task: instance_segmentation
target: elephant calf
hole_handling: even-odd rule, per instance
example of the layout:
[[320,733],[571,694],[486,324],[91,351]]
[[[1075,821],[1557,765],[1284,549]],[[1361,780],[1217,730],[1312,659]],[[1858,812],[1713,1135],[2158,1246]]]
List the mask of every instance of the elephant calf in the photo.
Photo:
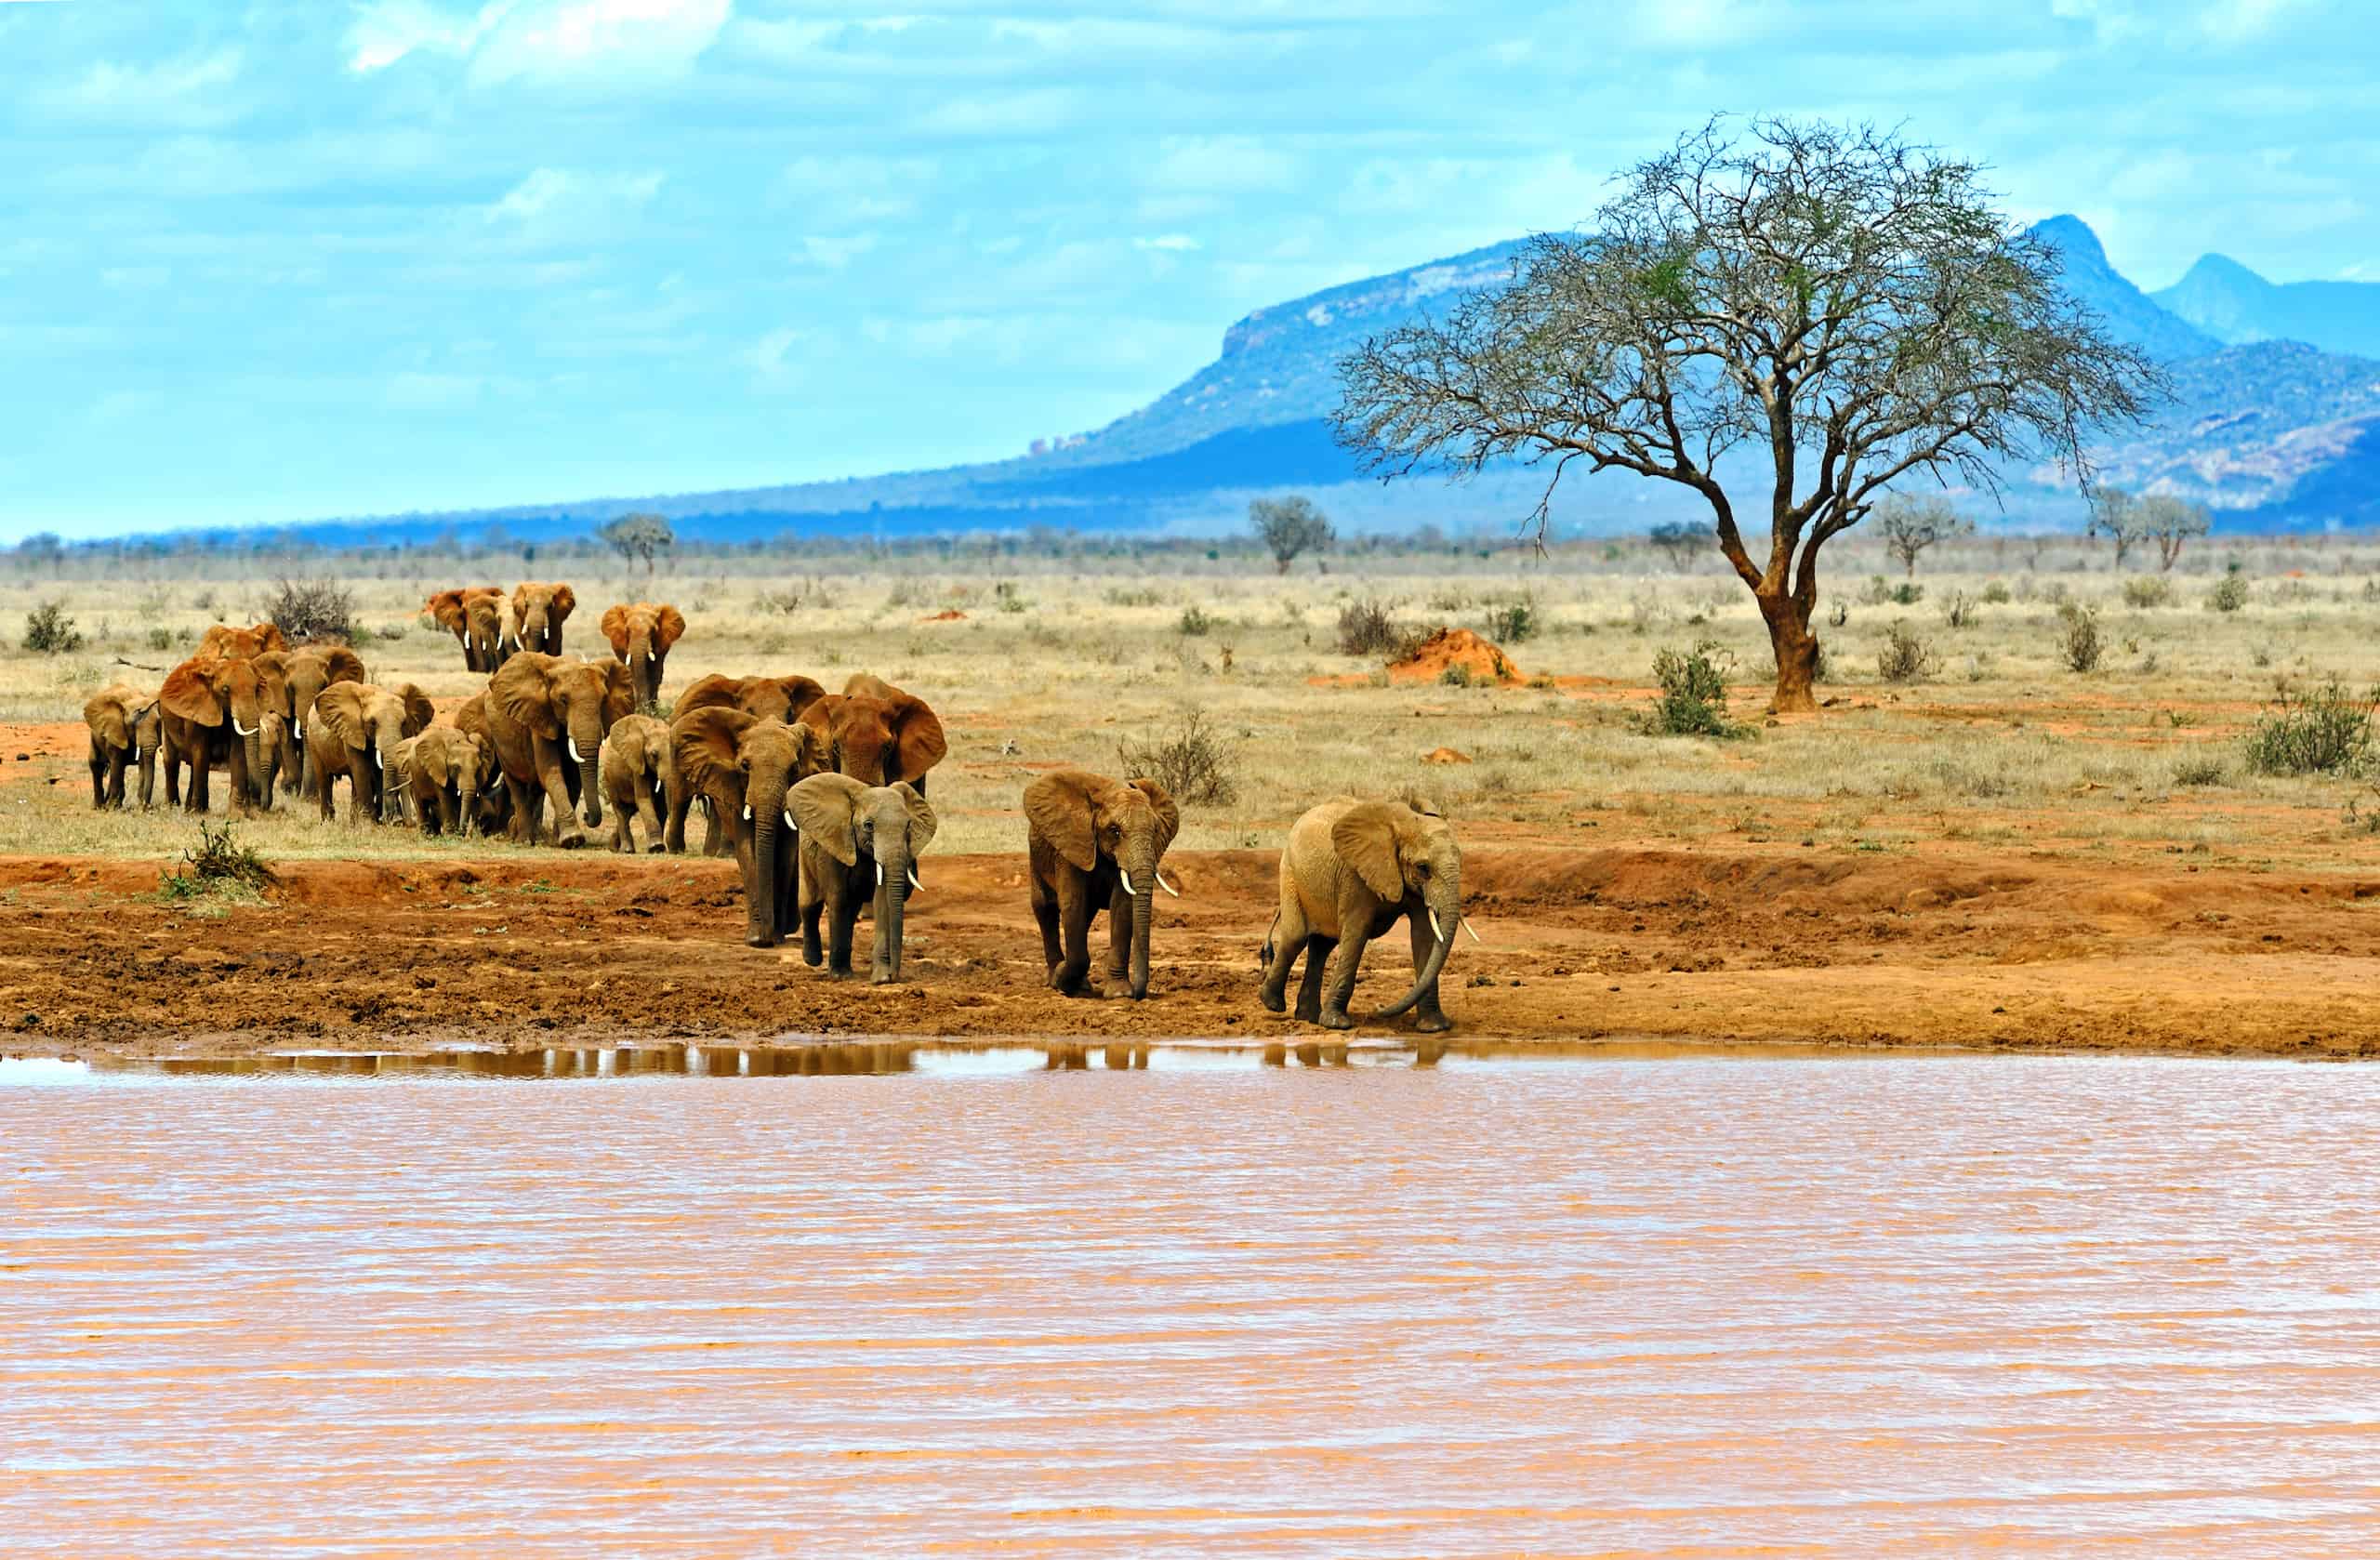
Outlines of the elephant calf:
[[417,686],[407,682],[392,689],[365,683],[337,682],[324,689],[316,700],[307,726],[308,765],[320,779],[317,798],[324,823],[335,816],[334,782],[342,777],[350,780],[350,816],[354,822],[382,819],[384,787],[393,776],[397,746],[430,726],[433,713],[430,700]]
[[[1179,810],[1160,784],[1151,778],[1124,782],[1071,769],[1040,775],[1025,788],[1032,908],[1041,929],[1050,985],[1068,997],[1128,994],[1137,1001],[1147,994],[1151,909],[1157,886],[1174,892],[1160,873],[1158,861],[1179,831]],[[1110,955],[1104,993],[1087,987],[1090,923],[1104,909],[1109,914]]]
[[139,766],[140,803],[145,810],[152,804],[161,728],[157,696],[120,682],[101,690],[87,701],[83,710],[89,732],[89,766],[96,809],[121,808],[126,804],[125,773],[127,763]]
[[637,850],[633,824],[642,822],[649,852],[659,853],[664,848],[662,813],[670,779],[670,731],[663,721],[651,717],[634,714],[618,720],[606,734],[601,755],[601,780],[614,818],[614,850],[631,854]]
[[[870,787],[840,773],[817,773],[798,783],[787,795],[788,808],[799,834],[799,906],[805,962],[816,967],[824,959],[831,976],[849,977],[854,930],[861,905],[872,899],[872,982],[881,985],[900,981],[905,906],[912,890],[919,886],[913,862],[937,830],[936,815],[923,798],[906,783]],[[821,917],[827,920],[826,946],[822,950]]]
[[1400,919],[1409,923],[1414,983],[1405,996],[1372,1019],[1381,1023],[1416,1010],[1419,1029],[1438,1033],[1451,1027],[1439,1003],[1438,980],[1461,916],[1461,852],[1450,826],[1435,805],[1425,801],[1387,801],[1338,798],[1311,809],[1293,826],[1279,866],[1279,904],[1274,935],[1266,946],[1262,998],[1268,1011],[1283,1011],[1289,973],[1302,954],[1307,961],[1294,1016],[1336,1030],[1354,1026],[1347,1011],[1366,942],[1388,932]]
[[483,779],[489,768],[489,756],[478,738],[452,725],[432,724],[410,741],[405,786],[416,819],[425,837],[447,833],[465,838],[473,831]]

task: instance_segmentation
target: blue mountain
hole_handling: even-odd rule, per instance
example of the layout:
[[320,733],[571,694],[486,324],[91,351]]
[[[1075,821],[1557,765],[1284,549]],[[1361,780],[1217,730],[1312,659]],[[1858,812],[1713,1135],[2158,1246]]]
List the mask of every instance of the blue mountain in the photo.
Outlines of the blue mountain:
[[2380,284],[2347,282],[2272,283],[2247,267],[2216,253],[2202,257],[2177,284],[2152,296],[2162,309],[2221,341],[2231,344],[2272,340],[2298,341],[2333,351],[2380,357]]

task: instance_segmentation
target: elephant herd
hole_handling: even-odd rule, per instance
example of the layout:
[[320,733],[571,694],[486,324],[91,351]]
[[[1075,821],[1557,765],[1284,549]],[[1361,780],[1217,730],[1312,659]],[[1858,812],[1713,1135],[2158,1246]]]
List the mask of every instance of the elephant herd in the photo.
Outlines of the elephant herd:
[[[378,686],[346,645],[292,646],[275,626],[215,627],[154,694],[118,684],[86,703],[94,806],[123,807],[126,767],[138,767],[141,805],[152,802],[153,767],[163,760],[168,805],[181,805],[179,773],[190,772],[190,808],[206,810],[210,770],[225,771],[236,809],[270,809],[276,787],[314,800],[329,821],[336,782],[347,779],[355,821],[412,818],[426,834],[504,831],[514,842],[583,846],[611,806],[612,849],[685,852],[690,814],[704,813],[704,854],[735,857],[744,881],[747,944],[766,948],[800,932],[804,961],[849,977],[861,911],[872,921],[871,976],[878,984],[901,980],[905,913],[921,884],[916,862],[938,829],[926,783],[948,747],[939,717],[922,699],[864,672],[832,694],[809,677],[703,675],[659,715],[663,668],[686,622],[666,602],[614,605],[601,620],[614,654],[588,661],[562,654],[562,628],[575,602],[568,585],[523,584],[511,592],[469,588],[431,595],[425,610],[456,635],[482,690],[443,715],[414,683]],[[1263,1002],[1287,1011],[1289,975],[1305,959],[1294,1016],[1342,1030],[1364,945],[1406,921],[1415,973],[1409,991],[1376,1017],[1412,1015],[1422,1031],[1447,1029],[1437,985],[1461,916],[1461,854],[1448,821],[1428,801],[1339,799],[1312,809],[1294,824],[1280,860],[1278,907],[1263,947]],[[1154,893],[1176,893],[1160,863],[1180,827],[1180,810],[1159,783],[1066,769],[1038,775],[1024,788],[1029,901],[1042,938],[1048,985],[1065,996],[1147,995]],[[1108,959],[1099,986],[1090,981],[1091,925],[1108,915]]]

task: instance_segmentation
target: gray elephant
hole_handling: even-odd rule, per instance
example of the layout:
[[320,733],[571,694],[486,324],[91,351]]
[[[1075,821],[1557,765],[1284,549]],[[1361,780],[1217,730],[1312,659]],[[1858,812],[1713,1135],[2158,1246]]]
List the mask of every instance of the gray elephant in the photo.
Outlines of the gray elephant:
[[1370,1020],[1382,1023],[1415,1010],[1420,1030],[1438,1033],[1451,1027],[1439,1002],[1438,981],[1461,915],[1461,853],[1451,827],[1435,804],[1421,800],[1382,801],[1340,797],[1311,809],[1293,825],[1279,867],[1279,905],[1272,940],[1265,945],[1262,998],[1268,1011],[1283,1012],[1288,977],[1302,953],[1307,961],[1294,1016],[1336,1030],[1354,1026],[1347,1010],[1366,942],[1385,933],[1401,919],[1408,923],[1415,981],[1405,996]]
[[645,829],[648,852],[659,853],[664,847],[662,812],[672,772],[669,727],[658,719],[631,714],[615,722],[604,740],[600,760],[601,779],[613,813],[615,852],[636,853],[634,824],[641,820]]
[[[1151,778],[1122,782],[1082,771],[1065,770],[1040,775],[1025,787],[1023,800],[1027,821],[1030,899],[1043,939],[1049,983],[1065,996],[1130,994],[1136,1000],[1147,995],[1150,913],[1157,887],[1175,892],[1161,875],[1158,862],[1179,830],[1179,811],[1161,785]],[[1087,986],[1090,924],[1103,909],[1109,914],[1110,958],[1103,994]]]
[[628,666],[613,660],[596,663],[526,650],[514,654],[490,680],[482,710],[510,794],[512,839],[535,844],[542,828],[544,806],[552,805],[555,843],[568,849],[584,845],[587,837],[573,809],[582,810],[587,828],[601,826],[602,817],[598,763],[602,741],[614,723],[634,711],[633,691]]
[[[854,929],[862,904],[872,900],[872,982],[885,985],[901,980],[905,903],[919,882],[913,862],[937,830],[936,815],[921,795],[906,783],[870,787],[841,773],[816,773],[794,786],[786,799],[800,839],[799,916],[802,929],[804,961],[815,967],[824,960],[831,976],[849,977]],[[827,941],[822,951],[821,916],[827,918]]]
[[427,695],[412,682],[390,689],[368,683],[337,682],[324,689],[316,699],[307,725],[308,765],[318,778],[317,799],[324,823],[335,816],[334,783],[343,777],[350,781],[350,818],[356,822],[382,820],[384,787],[394,779],[395,748],[430,725],[434,711]]
[[89,771],[92,780],[95,809],[121,809],[126,803],[125,773],[127,764],[137,765],[139,774],[139,801],[144,811],[152,804],[162,725],[156,694],[119,682],[101,690],[87,701],[83,710],[89,732]]
[[477,817],[482,779],[489,769],[489,757],[478,738],[452,725],[432,724],[411,741],[406,783],[409,800],[418,825],[427,837],[447,832],[464,838],[472,833]]

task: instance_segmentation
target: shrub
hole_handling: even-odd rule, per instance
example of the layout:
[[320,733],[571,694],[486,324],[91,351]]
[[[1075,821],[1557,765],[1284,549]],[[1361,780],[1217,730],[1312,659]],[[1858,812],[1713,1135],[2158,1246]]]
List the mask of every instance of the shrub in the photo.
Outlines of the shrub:
[[1648,714],[1644,728],[1649,734],[1733,737],[1742,731],[1726,718],[1726,675],[1734,666],[1734,657],[1715,641],[1701,641],[1686,652],[1664,648],[1655,656],[1653,671],[1662,694]]
[[1183,608],[1177,624],[1178,632],[1186,637],[1202,637],[1208,634],[1214,625],[1214,619],[1195,603]]
[[329,577],[303,580],[278,578],[274,593],[266,605],[266,616],[292,641],[332,640],[350,641],[360,636],[360,628],[353,618],[353,595]]
[[76,628],[75,620],[64,615],[62,601],[41,602],[27,614],[22,647],[29,652],[52,654],[74,652],[84,645],[84,637]]
[[163,627],[153,627],[147,630],[144,642],[151,652],[170,652],[176,643],[172,631]]
[[999,612],[1006,614],[1021,614],[1028,610],[1030,603],[1021,597],[1016,585],[1013,581],[1002,580],[995,584],[995,595]]
[[2103,659],[2106,647],[2096,608],[2065,602],[2059,605],[2058,654],[2069,671],[2087,674],[2096,669]]
[[2012,598],[2009,588],[2003,582],[1996,579],[1988,582],[1983,588],[1980,600],[1987,604],[2007,604]]
[[1526,596],[1493,607],[1488,613],[1488,638],[1501,644],[1519,643],[1534,637],[1540,626],[1539,613],[1534,599]]
[[2129,577],[2122,584],[2122,595],[2126,605],[2141,611],[2169,605],[2175,594],[2172,581],[2164,575]]
[[1941,603],[1942,615],[1947,626],[1955,630],[1964,629],[1974,626],[1979,615],[1979,602],[1964,591],[1955,591]]
[[2173,784],[2181,787],[2211,787],[2224,784],[2228,776],[2228,769],[2222,760],[2210,753],[2200,752],[2188,756],[2177,762],[2173,773]]
[[1338,639],[1342,653],[1352,655],[1375,654],[1396,649],[1401,637],[1384,604],[1376,600],[1368,599],[1348,603],[1341,610],[1338,626]]
[[1439,681],[1444,685],[1455,687],[1471,687],[1474,683],[1474,678],[1469,666],[1458,662],[1449,664],[1443,669]]
[[1150,742],[1119,741],[1117,750],[1127,778],[1154,778],[1178,801],[1204,805],[1227,806],[1237,796],[1231,747],[1208,723],[1202,712],[1193,709],[1181,716],[1170,733],[1163,733]]
[[2248,600],[2248,583],[2235,567],[2216,583],[2206,597],[2207,609],[2220,613],[2234,613],[2244,607]]
[[2380,689],[2357,696],[2335,678],[2311,687],[2281,689],[2274,703],[2260,715],[2245,741],[2248,766],[2257,773],[2291,775],[2356,772],[2366,764],[2373,742],[2374,710],[2380,707]]
[[201,822],[199,844],[182,852],[180,870],[162,876],[159,892],[167,899],[189,899],[227,892],[257,894],[277,883],[277,877],[256,848],[235,841],[232,824],[228,820],[218,826]]
[[1880,677],[1890,683],[1913,681],[1930,676],[1938,667],[1938,659],[1903,619],[1897,619],[1886,628],[1884,641],[1879,651],[1878,666]]

